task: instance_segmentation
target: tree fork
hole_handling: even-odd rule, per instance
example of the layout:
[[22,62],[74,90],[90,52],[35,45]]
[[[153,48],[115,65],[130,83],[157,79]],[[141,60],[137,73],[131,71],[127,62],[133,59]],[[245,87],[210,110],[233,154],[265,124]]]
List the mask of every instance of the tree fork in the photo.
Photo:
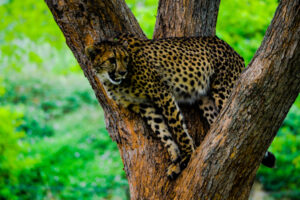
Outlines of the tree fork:
[[[264,41],[246,70],[242,74],[227,104],[205,138],[205,127],[201,122],[199,115],[188,106],[183,107],[184,114],[187,119],[189,130],[195,141],[200,145],[200,140],[204,140],[197,149],[188,166],[175,181],[170,181],[166,178],[165,171],[169,161],[166,151],[157,139],[153,139],[147,126],[139,117],[119,107],[107,97],[99,80],[94,77],[90,70],[90,64],[84,54],[85,46],[94,42],[110,38],[119,33],[125,32],[132,33],[141,37],[145,36],[133,15],[123,0],[45,0],[55,19],[65,36],[68,45],[74,54],[91,85],[105,113],[106,123],[111,138],[117,142],[129,183],[131,199],[247,199],[258,167],[264,153],[267,149],[274,137],[290,107],[300,91],[300,70],[299,45],[300,25],[299,1],[285,0],[281,1],[271,24],[267,31]],[[170,1],[160,0],[154,37],[214,35],[219,2],[218,0],[210,1],[205,0],[191,1]],[[178,10],[179,2],[184,6],[184,10]],[[175,22],[175,17],[181,18],[180,24]],[[189,8],[194,10],[189,14]]]

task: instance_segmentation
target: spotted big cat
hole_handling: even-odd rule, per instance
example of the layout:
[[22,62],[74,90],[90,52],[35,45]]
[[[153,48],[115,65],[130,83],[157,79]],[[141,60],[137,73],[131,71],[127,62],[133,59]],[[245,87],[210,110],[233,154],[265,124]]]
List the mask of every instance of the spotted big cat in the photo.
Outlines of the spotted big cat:
[[194,143],[188,132],[185,124],[178,104],[183,103],[193,103],[198,102],[198,107],[210,126],[215,121],[216,117],[226,102],[235,83],[244,67],[244,60],[225,42],[217,37],[168,38],[155,40],[145,40],[132,36],[127,35],[119,37],[115,40],[111,41],[104,41],[87,46],[85,51],[91,63],[93,72],[99,79],[102,83],[109,97],[114,100],[120,105],[140,115],[148,124],[167,150],[170,157],[170,164],[167,170],[167,176],[173,179],[179,175],[182,170],[186,167],[194,150]]

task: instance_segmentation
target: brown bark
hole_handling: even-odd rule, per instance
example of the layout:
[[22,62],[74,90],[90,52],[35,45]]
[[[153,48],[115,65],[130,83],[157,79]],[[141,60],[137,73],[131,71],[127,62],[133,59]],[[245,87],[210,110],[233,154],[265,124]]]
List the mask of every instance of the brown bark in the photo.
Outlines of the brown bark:
[[[248,67],[242,74],[237,85],[230,98],[229,103],[222,111],[216,122],[198,149],[191,164],[185,172],[187,176],[183,180],[176,188],[176,193],[179,194],[175,199],[248,199],[249,193],[258,168],[264,153],[267,149],[275,136],[290,107],[297,97],[300,90],[300,1],[282,1],[278,7],[276,13],[270,26],[267,31],[261,46],[255,55]],[[185,189],[189,188],[192,192]]]
[[[247,199],[257,169],[263,154],[269,146],[285,116],[300,90],[299,25],[299,1],[286,0],[281,2],[271,25],[268,30],[262,45],[247,69],[242,75],[235,90],[231,96],[228,104],[223,110],[208,134],[205,138],[198,114],[188,106],[184,106],[183,110],[188,122],[188,126],[196,141],[204,140],[193,156],[189,165],[175,181],[169,181],[164,174],[169,161],[165,150],[157,139],[153,138],[145,123],[137,116],[119,107],[105,95],[100,82],[90,73],[90,64],[84,54],[84,47],[92,42],[109,38],[120,32],[129,32],[144,37],[143,33],[134,17],[124,2],[120,0],[89,0],[45,0],[53,14],[54,18],[60,27],[66,38],[67,43],[73,52],[95,92],[98,99],[105,112],[107,128],[112,138],[118,145],[130,186],[131,199]],[[213,35],[219,1],[193,0],[189,1],[180,1],[185,8],[180,9],[178,1],[161,1],[158,13],[158,20],[154,37],[204,35]]]
[[158,11],[154,35],[153,36],[154,38],[171,37],[196,36],[211,36],[215,35],[215,30],[220,0],[160,0],[159,2]]

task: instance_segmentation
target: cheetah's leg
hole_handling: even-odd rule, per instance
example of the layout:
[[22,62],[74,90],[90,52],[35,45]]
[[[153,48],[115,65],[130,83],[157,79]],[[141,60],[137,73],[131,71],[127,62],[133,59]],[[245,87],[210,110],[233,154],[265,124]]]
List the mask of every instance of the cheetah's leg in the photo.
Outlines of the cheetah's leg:
[[161,112],[156,108],[149,104],[131,104],[127,106],[129,107],[128,108],[136,113],[141,115],[145,120],[152,130],[160,139],[165,147],[166,147],[169,154],[171,160],[173,164],[170,165],[168,169],[167,174],[171,179],[174,173],[175,174],[179,174],[180,172],[180,166],[179,161],[181,160],[180,157],[180,151],[177,144],[175,142],[172,137],[171,133],[169,132],[167,124],[166,124]]
[[240,64],[235,64],[231,67],[228,66],[224,63],[219,66],[218,71],[214,76],[214,77],[211,82],[210,89],[210,94],[209,98],[211,99],[210,101],[204,109],[204,115],[209,115],[208,120],[210,125],[214,122],[217,115],[215,115],[213,111],[213,113],[207,113],[210,111],[212,106],[214,111],[215,109],[217,113],[219,113],[225,104],[239,75],[243,66],[240,62]]
[[243,63],[241,62],[235,62],[231,60],[228,60],[229,63],[232,63],[232,66],[227,65],[224,63],[219,67],[219,71],[214,77],[211,83],[211,96],[214,100],[215,104],[219,111],[221,111],[221,110],[226,103],[227,100],[241,72],[244,67]]
[[218,109],[215,104],[214,100],[208,96],[203,96],[199,101],[199,107],[200,111],[204,118],[206,118],[207,121],[210,126],[215,120],[219,112]]
[[133,104],[124,99],[120,101],[121,104],[126,107],[130,110],[142,116],[144,120],[145,120],[152,130],[162,142],[164,146],[165,147],[166,147],[172,163],[177,163],[180,159],[180,151],[177,144],[175,142],[172,137],[171,133],[170,133],[162,115],[158,110],[149,104],[145,103],[137,104]]
[[216,120],[216,118],[223,107],[225,105],[230,93],[234,83],[230,83],[229,88],[228,86],[225,90],[225,86],[221,84],[215,84],[216,81],[212,83],[211,90],[211,96],[203,96],[199,102],[200,113],[201,112],[203,116],[203,118],[204,116],[211,127],[212,123]]
[[[182,114],[180,112],[179,108],[176,103],[173,97],[166,91],[162,90],[158,92],[156,96],[154,96],[153,100],[157,107],[160,108],[163,115],[172,133],[176,138],[176,141],[181,151],[181,155],[180,168],[181,170],[185,168],[190,159],[191,155],[192,154],[194,150],[193,141],[191,137],[189,135],[183,120]],[[161,87],[156,87],[161,89],[163,88]],[[173,174],[176,176],[179,174]]]

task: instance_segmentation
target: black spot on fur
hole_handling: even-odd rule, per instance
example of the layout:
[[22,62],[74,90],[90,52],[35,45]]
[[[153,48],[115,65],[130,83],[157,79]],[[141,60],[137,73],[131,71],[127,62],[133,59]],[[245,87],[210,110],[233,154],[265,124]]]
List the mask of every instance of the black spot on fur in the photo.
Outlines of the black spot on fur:
[[162,119],[160,118],[154,118],[154,122],[157,123],[162,123]]

